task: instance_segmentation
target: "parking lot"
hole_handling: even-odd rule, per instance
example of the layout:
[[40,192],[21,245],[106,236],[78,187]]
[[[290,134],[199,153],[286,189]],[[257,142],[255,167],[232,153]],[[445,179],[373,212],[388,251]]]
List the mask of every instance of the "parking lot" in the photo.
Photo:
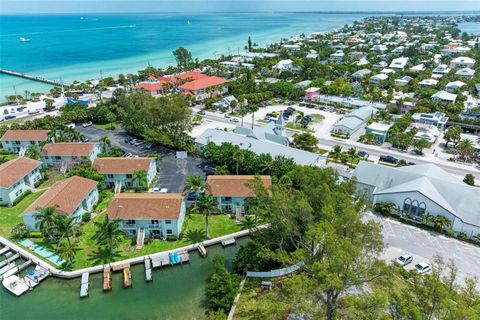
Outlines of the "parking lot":
[[204,164],[202,159],[194,158],[190,156],[186,159],[177,159],[174,151],[162,147],[156,146],[149,150],[143,145],[135,146],[125,142],[125,139],[129,136],[122,130],[106,130],[93,126],[85,128],[77,125],[77,129],[91,141],[99,141],[102,137],[107,136],[110,140],[113,146],[121,147],[125,152],[140,156],[146,156],[149,154],[158,153],[162,155],[162,160],[159,165],[159,170],[157,179],[154,183],[154,187],[167,188],[169,193],[182,192],[186,177],[192,175],[205,175],[201,168]]
[[403,253],[411,253],[414,259],[412,263],[406,267],[410,270],[417,263],[422,261],[429,262],[433,261],[434,255],[440,255],[446,261],[452,259],[455,263],[458,269],[458,278],[461,283],[465,277],[476,277],[480,278],[480,248],[474,245],[441,235],[437,233],[424,230],[408,225],[402,223],[395,220],[368,213],[363,218],[367,220],[373,220],[381,224],[383,228],[383,233],[386,249],[382,257],[388,261],[394,260]]

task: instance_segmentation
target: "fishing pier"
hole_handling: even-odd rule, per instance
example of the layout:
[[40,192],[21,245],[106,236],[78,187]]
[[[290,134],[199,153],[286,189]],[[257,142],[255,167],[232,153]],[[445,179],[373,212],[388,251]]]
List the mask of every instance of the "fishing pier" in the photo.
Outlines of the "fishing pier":
[[24,73],[11,70],[4,69],[0,69],[0,73],[18,77],[38,82],[40,82],[48,84],[55,86],[70,86],[70,84],[63,81],[59,81],[45,78],[44,77],[36,76]]

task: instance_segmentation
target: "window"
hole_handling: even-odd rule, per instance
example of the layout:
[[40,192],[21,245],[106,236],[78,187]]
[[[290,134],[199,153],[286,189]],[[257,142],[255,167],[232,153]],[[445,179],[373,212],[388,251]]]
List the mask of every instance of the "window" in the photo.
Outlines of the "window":
[[57,160],[61,160],[61,157],[59,156],[55,156],[56,161]]
[[418,207],[418,214],[419,216],[423,216],[425,214],[426,210],[426,204],[423,202],[421,202]]
[[231,202],[232,201],[232,197],[223,197],[223,201],[227,202]]
[[131,179],[132,177],[132,175],[130,174],[126,174],[126,178],[128,179]]
[[224,211],[229,212],[233,211],[232,210],[232,206],[228,205],[224,206]]
[[127,223],[125,224],[131,225],[135,225],[135,220],[127,220]]
[[417,215],[417,212],[419,204],[417,200],[413,200],[411,206],[411,213],[415,215]]
[[31,145],[35,144],[35,141],[30,141],[30,143]]
[[167,235],[171,235],[172,234],[172,230],[171,229],[167,229],[166,231]]
[[167,224],[171,224],[171,220],[165,220],[166,225]]
[[403,207],[402,211],[405,213],[410,213],[411,208],[411,204],[412,202],[410,198],[406,198],[404,201]]
[[157,236],[161,234],[160,231],[161,230],[152,230],[150,231],[152,235]]
[[113,179],[111,178],[113,178],[113,174],[107,174],[107,178]]
[[158,220],[151,220],[151,224],[158,224],[159,223]]

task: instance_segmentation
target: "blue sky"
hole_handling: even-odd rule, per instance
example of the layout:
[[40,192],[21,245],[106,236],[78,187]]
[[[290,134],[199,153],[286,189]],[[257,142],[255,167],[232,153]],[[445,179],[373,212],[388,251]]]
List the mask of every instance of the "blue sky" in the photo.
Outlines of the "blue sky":
[[95,1],[89,0],[0,0],[0,12],[5,13],[58,13],[69,12],[73,13],[104,12],[191,12],[214,11],[227,12],[250,11],[462,11],[480,10],[480,0],[400,0],[305,0],[184,0],[99,0]]

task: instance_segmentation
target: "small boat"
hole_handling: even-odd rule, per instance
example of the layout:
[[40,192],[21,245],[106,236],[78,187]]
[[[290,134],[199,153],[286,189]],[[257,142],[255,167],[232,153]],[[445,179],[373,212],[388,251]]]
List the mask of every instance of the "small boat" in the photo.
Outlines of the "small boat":
[[29,42],[32,40],[27,38],[21,37],[20,37],[19,40],[21,42]]
[[2,285],[8,290],[17,296],[19,296],[29,290],[29,286],[22,280],[17,276],[13,275],[6,278],[2,281]]
[[187,23],[189,26],[191,24],[190,20],[188,20]]

